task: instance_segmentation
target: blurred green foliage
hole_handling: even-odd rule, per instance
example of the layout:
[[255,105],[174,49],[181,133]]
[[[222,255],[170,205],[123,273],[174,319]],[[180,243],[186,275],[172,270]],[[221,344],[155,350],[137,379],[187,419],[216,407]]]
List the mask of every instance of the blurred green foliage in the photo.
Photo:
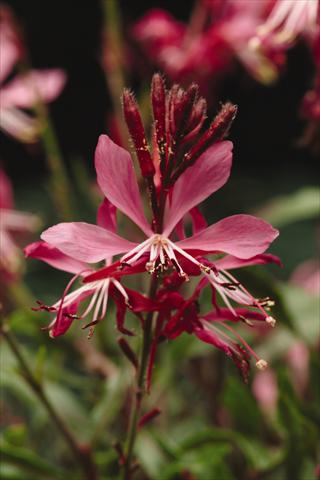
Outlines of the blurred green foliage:
[[[140,431],[136,447],[136,455],[140,468],[136,474],[136,479],[176,480],[317,480],[316,468],[320,461],[319,454],[320,393],[319,388],[319,298],[290,283],[289,278],[296,263],[316,255],[310,239],[302,238],[302,231],[315,236],[314,229],[318,191],[311,187],[265,204],[258,213],[281,228],[281,237],[273,249],[273,253],[283,253],[284,269],[272,266],[250,268],[236,275],[257,295],[270,295],[276,299],[275,315],[278,320],[277,326],[266,334],[247,329],[244,333],[262,357],[267,360],[274,375],[277,389],[277,401],[275,407],[267,410],[258,402],[252,387],[257,371],[251,373],[249,385],[243,384],[233,364],[220,353],[186,334],[173,341],[162,343],[159,347],[154,373],[152,390],[144,406],[145,413],[157,405],[163,413]],[[93,338],[89,342],[77,322],[65,336],[52,340],[40,329],[48,323],[48,314],[31,312],[32,301],[23,304],[21,294],[17,291],[11,298],[6,321],[16,336],[33,373],[57,411],[79,442],[91,444],[101,480],[119,479],[119,465],[114,440],[124,439],[130,404],[131,384],[134,372],[117,347],[113,305],[109,308],[106,318],[98,327]],[[81,480],[81,475],[66,443],[37,397],[25,381],[22,371],[6,343],[1,344],[1,406],[2,412],[1,435],[1,480],[39,480],[61,479]],[[55,301],[62,291],[68,276],[35,261],[29,261],[25,279],[35,296],[48,303]],[[304,373],[302,388],[297,385],[297,374],[288,361],[288,351],[301,341],[308,351],[308,366]],[[40,198],[44,225],[50,224],[54,216],[45,200],[45,192],[20,191],[19,203],[25,202],[33,211]],[[92,219],[96,199],[93,193],[91,204],[82,210],[82,220]],[[210,310],[210,296],[206,292],[200,301],[203,312]],[[297,254],[291,245],[287,246],[288,237],[300,247],[301,242],[309,246]],[[78,195],[83,199],[84,180],[82,175]],[[130,342],[135,349],[139,344],[139,333]],[[302,225],[297,236],[290,237],[297,225]],[[18,308],[13,303],[17,300],[22,304]],[[131,320],[138,333],[140,328]]]

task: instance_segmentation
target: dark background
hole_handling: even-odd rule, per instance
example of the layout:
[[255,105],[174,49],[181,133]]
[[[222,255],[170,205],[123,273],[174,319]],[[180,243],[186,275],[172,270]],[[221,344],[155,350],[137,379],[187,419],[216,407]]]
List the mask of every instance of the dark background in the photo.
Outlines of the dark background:
[[[63,153],[67,159],[74,155],[84,157],[90,167],[98,135],[105,130],[106,115],[111,107],[103,71],[99,63],[103,23],[102,3],[96,0],[68,1],[14,1],[7,2],[14,10],[23,28],[31,59],[34,68],[48,68],[61,67],[67,71],[68,82],[62,94],[50,107]],[[269,183],[272,190],[283,191],[303,183],[314,183],[316,169],[315,160],[305,148],[297,148],[297,144],[303,135],[305,124],[299,117],[300,102],[306,90],[312,86],[313,68],[311,57],[306,46],[300,43],[289,52],[286,70],[276,85],[265,87],[250,78],[240,65],[234,72],[225,78],[218,96],[221,101],[228,99],[239,105],[239,112],[231,133],[236,149],[234,172],[240,171],[255,177],[263,177]],[[9,174],[14,177],[40,175],[45,169],[40,149],[27,147],[1,135],[4,162]],[[120,1],[120,9],[123,19],[123,34],[134,45],[134,40],[130,34],[130,26],[152,7],[165,8],[180,20],[186,20],[193,5],[191,0],[185,1],[182,9],[178,2],[155,1],[136,2]],[[139,87],[139,80],[132,75],[128,86]]]

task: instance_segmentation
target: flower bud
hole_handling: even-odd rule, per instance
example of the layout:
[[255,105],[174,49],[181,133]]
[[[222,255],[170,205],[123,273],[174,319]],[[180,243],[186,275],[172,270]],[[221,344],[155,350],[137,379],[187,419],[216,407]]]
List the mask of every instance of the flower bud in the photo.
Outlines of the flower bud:
[[123,107],[124,115],[130,135],[133,141],[143,178],[144,177],[152,177],[155,173],[155,169],[149,149],[141,117],[138,106],[133,94],[129,90],[125,89],[123,93]]

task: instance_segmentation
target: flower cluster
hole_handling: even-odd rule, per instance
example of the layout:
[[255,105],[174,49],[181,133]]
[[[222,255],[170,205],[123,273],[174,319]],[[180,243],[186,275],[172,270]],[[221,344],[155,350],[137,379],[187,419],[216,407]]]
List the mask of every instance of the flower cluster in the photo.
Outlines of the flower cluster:
[[[26,255],[46,262],[56,268],[70,272],[73,276],[59,301],[49,307],[39,303],[39,308],[55,313],[55,317],[49,326],[51,336],[57,336],[65,332],[75,320],[91,316],[85,327],[90,326],[92,335],[94,326],[106,315],[108,298],[112,297],[117,307],[117,327],[123,334],[133,334],[124,325],[126,308],[131,309],[143,323],[141,312],[155,312],[156,324],[153,336],[149,370],[150,379],[156,347],[163,338],[173,339],[185,331],[222,350],[233,360],[246,378],[249,356],[254,357],[258,368],[264,369],[267,365],[230,324],[241,323],[251,326],[256,323],[274,326],[275,322],[269,311],[273,303],[269,298],[256,298],[230,273],[233,269],[250,265],[280,261],[275,257],[264,252],[279,233],[263,220],[250,215],[240,214],[225,218],[208,227],[198,205],[225,184],[230,174],[232,159],[232,142],[224,140],[236,113],[236,107],[229,103],[225,104],[210,125],[206,126],[206,101],[199,96],[198,87],[193,84],[186,90],[175,84],[168,91],[161,75],[155,74],[152,81],[151,96],[153,114],[152,149],[148,142],[138,106],[133,94],[125,89],[123,96],[124,115],[149,198],[150,216],[146,217],[131,155],[105,135],[100,136],[95,154],[95,165],[98,184],[105,197],[98,211],[97,225],[80,222],[61,223],[46,230],[41,235],[42,241],[27,246]],[[152,277],[153,290],[150,298],[128,288],[123,282],[126,276],[140,274],[147,271]],[[116,233],[116,210],[127,216],[141,230],[141,240],[137,242],[123,237]],[[206,286],[212,290],[212,310],[204,313],[199,310],[199,296]],[[181,286],[192,277],[199,278],[192,294],[187,298],[181,293]],[[192,222],[192,235],[186,236],[185,226],[190,217]],[[79,278],[82,284],[75,291],[70,289]],[[89,301],[81,310],[80,306],[85,300]]]
[[214,0],[197,0],[195,9],[188,24],[180,23],[166,11],[158,9],[151,10],[134,27],[133,36],[151,60],[176,80],[181,80],[187,76],[204,84],[214,82],[218,74],[230,70],[235,59],[241,62],[253,77],[262,82],[268,84],[276,79],[279,68],[284,64],[286,52],[301,35],[312,45],[319,34],[319,0],[261,0],[257,1],[245,0],[228,0],[224,1]]

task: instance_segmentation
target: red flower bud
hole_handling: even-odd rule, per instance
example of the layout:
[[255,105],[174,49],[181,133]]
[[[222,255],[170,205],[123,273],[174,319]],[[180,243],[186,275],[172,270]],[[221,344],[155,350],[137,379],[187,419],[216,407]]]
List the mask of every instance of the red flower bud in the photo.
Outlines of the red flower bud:
[[123,107],[124,115],[130,135],[133,141],[135,149],[143,177],[151,177],[155,174],[155,170],[146,137],[141,117],[138,106],[133,94],[129,90],[125,89],[123,93]]

